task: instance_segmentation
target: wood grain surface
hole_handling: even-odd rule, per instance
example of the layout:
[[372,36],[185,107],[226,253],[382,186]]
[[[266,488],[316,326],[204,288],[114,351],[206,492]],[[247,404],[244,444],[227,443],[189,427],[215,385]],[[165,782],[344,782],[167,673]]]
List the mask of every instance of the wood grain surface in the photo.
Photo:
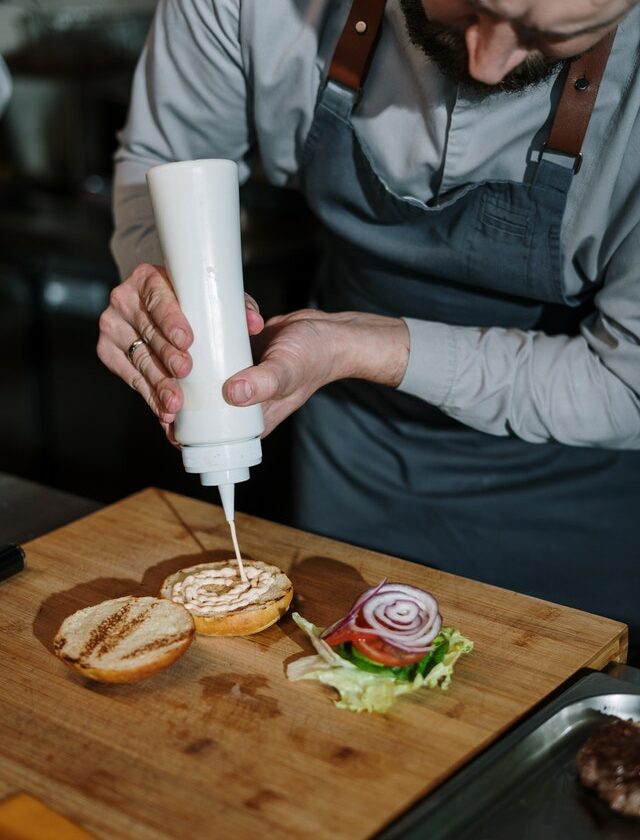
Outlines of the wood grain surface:
[[475,652],[460,660],[449,691],[424,690],[400,699],[385,717],[335,709],[332,689],[313,682],[288,683],[284,674],[286,662],[311,652],[308,642],[289,617],[254,637],[222,639],[200,637],[176,664],[147,681],[129,686],[108,686],[87,681],[61,663],[51,652],[53,636],[62,620],[77,609],[126,594],[156,594],[164,577],[182,567],[232,556],[229,533],[220,507],[150,488],[26,545],[27,569],[0,585],[0,797],[27,791],[99,838],[364,838],[372,835],[458,768],[583,665],[598,668],[625,658],[626,628],[619,623],[474,582],[238,513],[236,522],[243,555],[279,565],[292,579],[295,591],[294,607],[315,624],[326,625],[342,614],[361,591],[386,577],[420,586],[437,594],[446,624],[454,625],[475,641]]

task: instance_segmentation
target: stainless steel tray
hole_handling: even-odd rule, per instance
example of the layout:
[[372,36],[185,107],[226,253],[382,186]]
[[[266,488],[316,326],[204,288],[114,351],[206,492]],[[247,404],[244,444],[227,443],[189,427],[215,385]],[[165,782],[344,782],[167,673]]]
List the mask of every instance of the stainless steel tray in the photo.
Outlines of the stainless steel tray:
[[639,840],[640,820],[619,815],[582,786],[577,777],[575,759],[580,746],[603,720],[603,713],[640,721],[640,686],[635,669],[624,668],[617,671],[624,679],[597,672],[585,675],[516,727],[397,821],[377,835],[378,840],[416,840],[423,837],[432,840],[611,840]]

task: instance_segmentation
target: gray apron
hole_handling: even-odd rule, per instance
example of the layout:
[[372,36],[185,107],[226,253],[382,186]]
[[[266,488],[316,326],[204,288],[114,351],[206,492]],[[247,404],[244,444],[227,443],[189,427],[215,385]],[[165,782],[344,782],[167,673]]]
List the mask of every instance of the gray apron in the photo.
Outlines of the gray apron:
[[[494,437],[468,428],[417,398],[367,382],[347,380],[322,389],[297,413],[294,477],[296,523],[299,527],[462,575],[625,621],[639,634],[640,552],[635,524],[640,512],[640,453],[529,443],[515,437]],[[574,169],[543,158],[528,182],[489,181],[473,185],[434,206],[395,195],[384,183],[352,126],[351,114],[358,97],[355,90],[331,80],[322,88],[301,165],[301,186],[311,208],[327,229],[328,243],[313,303],[325,311],[353,310],[463,325],[543,330],[547,333],[574,334],[593,303],[567,299],[564,292],[560,229]]]

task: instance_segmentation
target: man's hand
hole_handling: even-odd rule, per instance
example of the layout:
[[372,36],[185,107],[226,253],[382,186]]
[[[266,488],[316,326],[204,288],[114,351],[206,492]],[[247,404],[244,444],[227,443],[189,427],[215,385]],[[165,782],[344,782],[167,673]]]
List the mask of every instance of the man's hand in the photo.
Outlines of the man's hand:
[[[183,396],[177,380],[190,372],[192,364],[188,351],[194,339],[190,325],[181,310],[164,268],[143,263],[122,283],[112,290],[109,305],[100,317],[97,350],[99,358],[109,369],[142,395],[159,419],[169,439],[174,443],[173,424],[176,414],[182,406]],[[246,295],[247,320],[250,335],[262,331],[263,323],[256,302]],[[145,342],[128,359],[127,351],[138,338]]]
[[344,378],[359,378],[395,387],[402,381],[408,361],[410,340],[407,325],[400,319],[354,312],[330,314],[315,310],[303,310],[270,319],[261,333],[254,338],[253,347],[260,359],[260,363],[229,378],[223,387],[224,398],[230,403],[238,406],[262,403],[265,423],[265,436],[300,406],[317,390],[330,382]]

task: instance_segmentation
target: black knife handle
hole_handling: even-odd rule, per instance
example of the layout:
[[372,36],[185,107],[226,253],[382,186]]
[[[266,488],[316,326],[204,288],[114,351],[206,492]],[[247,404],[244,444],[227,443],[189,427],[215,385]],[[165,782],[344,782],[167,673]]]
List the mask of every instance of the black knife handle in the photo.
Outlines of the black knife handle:
[[0,582],[23,570],[25,563],[25,552],[21,546],[13,544],[9,544],[0,546]]

